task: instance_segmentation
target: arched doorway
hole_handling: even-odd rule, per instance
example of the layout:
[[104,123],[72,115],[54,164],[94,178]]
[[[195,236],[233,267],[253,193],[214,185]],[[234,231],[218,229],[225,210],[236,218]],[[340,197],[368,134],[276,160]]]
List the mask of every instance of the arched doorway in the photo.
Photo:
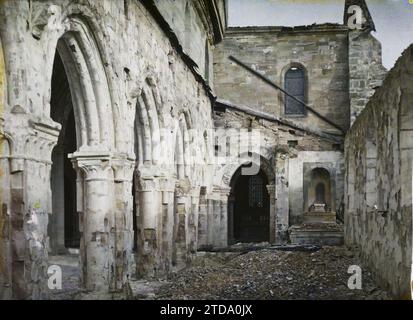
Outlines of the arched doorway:
[[229,220],[232,237],[231,242],[262,242],[270,240],[270,199],[266,187],[268,184],[268,179],[262,168],[257,175],[241,175],[242,167],[240,167],[234,175],[231,181],[231,192],[229,204],[229,212],[231,212],[232,219]]
[[53,69],[52,77],[51,100],[50,116],[55,121],[61,124],[62,127],[59,135],[58,142],[52,153],[51,184],[52,194],[52,214],[50,227],[51,243],[51,249],[54,254],[61,254],[66,253],[68,248],[79,248],[80,242],[79,219],[76,205],[77,201],[76,196],[76,174],[68,155],[76,151],[77,145],[75,119],[69,83],[60,54],[56,52]]

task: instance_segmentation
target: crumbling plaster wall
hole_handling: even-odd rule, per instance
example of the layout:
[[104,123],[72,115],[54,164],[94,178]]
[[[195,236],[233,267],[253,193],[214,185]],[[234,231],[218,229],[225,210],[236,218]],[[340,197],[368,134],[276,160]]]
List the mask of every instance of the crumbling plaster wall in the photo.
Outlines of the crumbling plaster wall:
[[345,241],[348,246],[355,246],[360,249],[363,257],[373,271],[378,281],[396,297],[411,297],[412,245],[412,185],[413,113],[412,109],[413,97],[413,46],[410,46],[401,56],[394,67],[387,75],[382,86],[378,89],[354,123],[346,138],[345,147],[346,174],[345,181]]
[[[103,141],[92,147],[86,140],[74,161],[78,171],[89,177],[86,209],[90,208],[105,213],[104,229],[111,230],[108,241],[97,246],[86,241],[89,256],[95,254],[96,262],[81,254],[82,268],[86,268],[82,280],[87,289],[109,293],[126,287],[131,275],[132,223],[132,185],[136,144],[143,141],[133,135],[136,108],[144,109],[142,115],[148,112],[150,123],[141,118],[137,119],[139,127],[152,131],[151,139],[161,138],[150,143],[153,148],[160,146],[168,159],[174,159],[176,136],[180,115],[184,113],[191,128],[201,131],[212,127],[210,98],[202,85],[181,59],[160,27],[139,1],[10,1],[0,3],[0,33],[5,54],[7,81],[14,84],[8,87],[4,130],[13,139],[14,145],[10,148],[11,198],[10,213],[16,220],[12,232],[14,246],[12,259],[13,269],[13,296],[17,298],[40,298],[46,296],[47,245],[48,241],[47,226],[51,208],[50,172],[52,150],[57,141],[60,127],[49,118],[52,68],[58,39],[81,20],[79,36],[86,34],[90,45],[86,50],[87,54],[99,52],[90,65],[102,65],[102,70],[83,70],[83,76],[100,76],[93,84],[99,86],[106,82],[108,98],[102,107],[109,109],[102,113],[109,118]],[[162,253],[164,228],[168,229],[165,233],[172,236],[173,223],[161,224],[165,208],[174,214],[176,170],[175,163],[159,164],[151,156],[155,152],[144,148],[146,153],[137,155],[138,162],[137,187],[149,188],[137,192],[151,192],[156,203],[138,202],[141,207],[151,210],[140,210],[153,223],[155,245],[151,247],[143,240],[140,252],[155,256],[156,260],[139,260],[147,263],[146,269],[164,270],[166,254]],[[211,171],[202,172],[193,169],[184,178],[190,188],[179,188],[179,197],[191,208],[192,203],[196,208],[200,187],[206,184]],[[187,211],[184,215],[183,232],[187,235],[183,250],[189,252],[190,234],[189,227],[190,221]],[[83,237],[87,239],[98,233],[90,223],[83,226]],[[187,153],[196,152],[197,146],[206,141],[193,140],[188,143]],[[154,99],[142,103],[140,96],[154,94]],[[154,112],[161,116],[158,120],[159,128],[153,128]],[[162,138],[155,134],[157,129],[166,129]],[[94,181],[105,179],[99,191]],[[105,233],[91,241],[104,241]],[[106,253],[102,258],[99,252]],[[99,202],[96,197],[103,196]],[[172,237],[169,242],[174,245]]]

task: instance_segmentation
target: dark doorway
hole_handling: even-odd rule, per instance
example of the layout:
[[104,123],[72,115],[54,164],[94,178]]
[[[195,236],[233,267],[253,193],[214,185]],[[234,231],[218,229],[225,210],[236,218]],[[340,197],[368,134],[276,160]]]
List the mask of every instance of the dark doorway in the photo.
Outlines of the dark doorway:
[[256,175],[251,176],[245,175],[241,175],[241,167],[236,173],[232,181],[233,215],[233,235],[235,242],[260,242],[269,241],[269,217],[270,205],[269,196],[266,187],[268,180],[265,174],[262,170]]
[[62,128],[58,139],[58,143],[53,151],[52,158],[51,182],[52,190],[52,202],[53,212],[51,222],[52,250],[58,253],[63,253],[65,248],[79,248],[80,244],[79,217],[77,212],[76,189],[76,182],[77,176],[68,155],[76,151],[77,147],[75,119],[69,83],[60,54],[56,52],[52,75],[51,98],[51,108],[50,115],[53,120],[61,124]]

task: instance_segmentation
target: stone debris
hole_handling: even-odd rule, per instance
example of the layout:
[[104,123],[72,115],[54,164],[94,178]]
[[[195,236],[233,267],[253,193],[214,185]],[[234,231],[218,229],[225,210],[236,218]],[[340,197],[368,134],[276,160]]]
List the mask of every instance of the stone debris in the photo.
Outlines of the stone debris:
[[[343,247],[314,247],[311,251],[304,247],[299,250],[294,245],[289,252],[286,245],[282,250],[276,250],[271,246],[262,244],[237,244],[231,247],[255,247],[261,249],[248,252],[199,252],[193,260],[189,267],[171,275],[167,280],[156,279],[150,280],[135,280],[130,282],[131,294],[128,299],[147,300],[154,300],[177,299],[181,300],[196,299],[227,300],[237,299],[268,300],[372,300],[385,300],[390,299],[389,295],[375,284],[369,271],[360,262],[358,254]],[[80,273],[77,256],[50,257],[50,265],[55,264],[62,268],[62,290],[50,290],[50,299],[55,300],[61,300],[84,299],[88,297],[81,293],[79,283]],[[350,265],[359,265],[362,270],[362,290],[351,290],[346,286],[351,275],[347,272]]]
[[[324,247],[317,251],[283,251],[266,249],[244,253],[204,253],[193,261],[192,266],[172,276],[168,282],[161,286],[156,294],[155,299],[210,299],[214,300],[239,299],[266,299],[276,300],[283,299],[328,300],[381,300],[390,299],[387,293],[375,285],[370,272],[361,265],[357,254],[353,254],[343,247]],[[350,265],[360,265],[362,269],[362,290],[350,290],[347,286],[348,280],[352,274],[346,273]]]

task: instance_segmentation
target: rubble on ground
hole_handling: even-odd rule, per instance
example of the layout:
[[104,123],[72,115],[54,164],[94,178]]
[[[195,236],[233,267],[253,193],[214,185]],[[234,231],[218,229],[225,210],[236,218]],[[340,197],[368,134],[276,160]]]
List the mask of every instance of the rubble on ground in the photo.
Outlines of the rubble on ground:
[[[202,253],[193,261],[192,266],[173,275],[167,284],[161,285],[154,298],[158,299],[275,299],[307,299],[311,300],[326,299],[343,299],[347,300],[360,299],[389,299],[387,293],[376,286],[369,271],[362,266],[357,255],[343,247],[324,247],[317,250],[297,250],[291,251],[267,249],[255,250],[245,253],[234,252]],[[352,265],[359,265],[362,269],[362,290],[350,290],[347,285],[350,275],[347,270]]]

